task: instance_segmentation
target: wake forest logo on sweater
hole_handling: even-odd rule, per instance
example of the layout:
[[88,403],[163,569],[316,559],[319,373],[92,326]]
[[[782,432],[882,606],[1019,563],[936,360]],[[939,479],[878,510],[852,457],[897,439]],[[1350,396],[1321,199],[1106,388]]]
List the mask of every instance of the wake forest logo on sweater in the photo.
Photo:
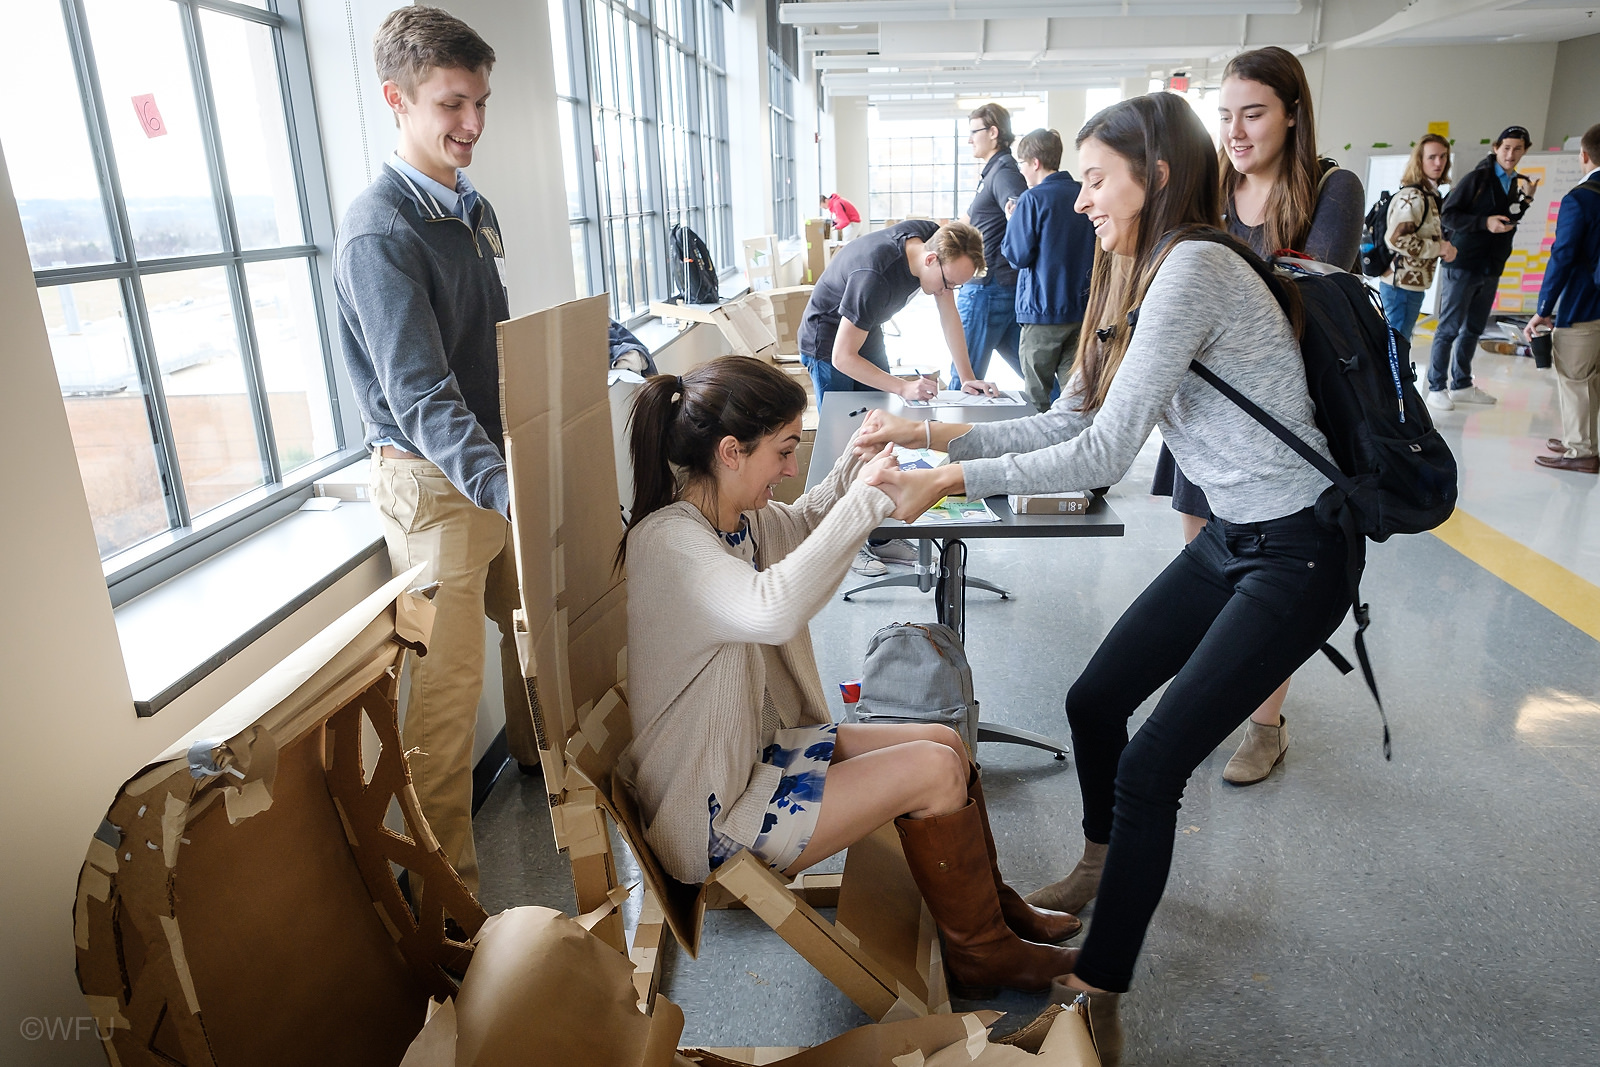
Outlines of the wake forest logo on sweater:
[[500,235],[494,226],[485,223],[479,227],[479,232],[487,241],[495,258],[503,259],[505,255]]

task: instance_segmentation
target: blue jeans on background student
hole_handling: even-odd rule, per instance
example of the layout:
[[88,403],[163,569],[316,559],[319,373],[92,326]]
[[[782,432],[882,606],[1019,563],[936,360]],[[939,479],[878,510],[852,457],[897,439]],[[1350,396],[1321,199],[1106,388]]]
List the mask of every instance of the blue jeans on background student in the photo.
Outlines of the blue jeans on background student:
[[1456,270],[1446,266],[1442,268],[1441,288],[1435,332],[1427,377],[1428,391],[1437,392],[1448,388],[1452,390],[1469,389],[1473,384],[1471,366],[1474,353],[1493,307],[1499,280],[1499,272],[1487,274]]
[[[992,351],[998,350],[1003,358],[1019,376],[1023,376],[1019,352],[1020,348],[1021,330],[1015,315],[1015,285],[983,284],[975,281],[962,286],[956,295],[956,305],[964,330],[969,360],[976,378],[985,379]],[[950,388],[959,389],[962,383],[953,363],[950,372]]]
[[1399,336],[1409,341],[1416,322],[1419,316],[1425,293],[1393,286],[1385,282],[1380,284],[1380,296],[1385,317],[1388,323]]
[[[802,364],[811,376],[819,405],[824,394],[837,391],[874,391],[874,387],[860,382],[835,368],[831,360],[819,359],[802,352],[801,357]],[[860,356],[887,373],[892,373],[889,366],[882,327],[874,327],[868,334],[859,351]]]

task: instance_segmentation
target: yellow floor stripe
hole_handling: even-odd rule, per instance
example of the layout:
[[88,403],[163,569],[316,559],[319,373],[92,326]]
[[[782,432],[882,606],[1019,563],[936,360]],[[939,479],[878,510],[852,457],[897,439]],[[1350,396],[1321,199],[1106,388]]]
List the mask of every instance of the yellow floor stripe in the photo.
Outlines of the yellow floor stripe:
[[1443,541],[1466,557],[1595,639],[1600,640],[1600,588],[1481,521],[1457,509],[1448,521],[1432,532]]

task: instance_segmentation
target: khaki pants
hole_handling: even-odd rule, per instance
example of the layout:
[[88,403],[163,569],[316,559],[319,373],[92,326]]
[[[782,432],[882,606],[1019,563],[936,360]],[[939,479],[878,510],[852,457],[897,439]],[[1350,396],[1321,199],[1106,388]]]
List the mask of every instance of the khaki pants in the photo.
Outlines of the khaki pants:
[[1063,324],[1023,324],[1021,328],[1020,359],[1029,398],[1041,413],[1050,407],[1052,386],[1058,383],[1064,390],[1070,376],[1082,323]]
[[1561,438],[1570,459],[1597,456],[1596,421],[1600,403],[1600,319],[1553,330],[1552,338],[1552,360],[1558,386],[1557,390],[1562,426]]
[[507,741],[512,757],[521,763],[538,764],[539,758],[532,717],[513,636],[512,612],[518,605],[518,588],[508,522],[496,512],[480,509],[457,490],[435,464],[423,459],[395,459],[372,455],[372,494],[380,515],[392,567],[396,575],[420,563],[428,563],[417,584],[441,583],[434,600],[436,614],[427,656],[413,658],[402,740],[408,752],[411,774],[422,809],[446,855],[471,890],[478,891],[478,869],[472,833],[472,754],[485,662],[485,614],[499,626]]

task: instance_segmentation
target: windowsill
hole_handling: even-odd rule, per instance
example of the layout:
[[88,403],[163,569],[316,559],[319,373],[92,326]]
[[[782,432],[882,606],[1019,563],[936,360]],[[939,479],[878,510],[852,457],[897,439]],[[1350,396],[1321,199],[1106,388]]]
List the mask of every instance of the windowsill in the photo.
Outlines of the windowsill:
[[341,500],[333,510],[296,512],[116,608],[115,617],[137,713],[142,717],[153,715],[384,547],[383,535],[372,504]]

